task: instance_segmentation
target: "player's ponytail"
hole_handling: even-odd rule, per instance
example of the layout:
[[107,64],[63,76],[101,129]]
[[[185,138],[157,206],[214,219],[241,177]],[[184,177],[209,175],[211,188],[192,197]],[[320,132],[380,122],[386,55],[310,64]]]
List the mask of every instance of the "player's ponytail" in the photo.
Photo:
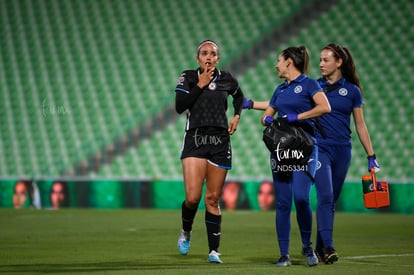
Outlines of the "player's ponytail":
[[341,68],[342,73],[344,77],[344,78],[353,83],[357,86],[362,90],[362,86],[361,86],[359,78],[356,72],[356,67],[352,56],[350,52],[347,48],[343,47],[343,49],[347,56],[347,61],[346,59],[345,65],[343,69]]
[[350,52],[347,48],[341,46],[335,43],[331,43],[323,48],[332,52],[335,59],[337,60],[342,59],[342,65],[340,69],[341,69],[342,76],[348,81],[354,84],[360,88],[362,91],[362,89],[358,75],[356,73],[356,67],[352,56]]
[[282,51],[281,54],[285,59],[286,61],[289,57],[292,60],[294,65],[301,73],[308,74],[309,70],[310,57],[308,49],[304,45],[297,47],[290,47]]

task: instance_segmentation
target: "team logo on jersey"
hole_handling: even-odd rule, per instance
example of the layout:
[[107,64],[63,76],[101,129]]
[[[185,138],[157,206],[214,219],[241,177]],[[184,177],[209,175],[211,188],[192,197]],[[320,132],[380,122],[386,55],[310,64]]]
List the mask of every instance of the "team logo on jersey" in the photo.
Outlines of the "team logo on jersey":
[[302,92],[302,86],[299,85],[294,88],[294,93],[296,93],[297,94]]
[[178,80],[177,83],[177,85],[183,85],[185,79],[183,75],[181,75]]
[[211,82],[208,87],[209,87],[210,90],[215,90],[217,86],[215,82]]
[[271,158],[270,162],[271,160],[271,168],[272,170],[276,169],[277,165],[276,160],[273,158]]
[[318,161],[316,166],[316,170],[319,170],[320,169],[322,165],[320,161]]
[[338,93],[340,94],[338,95],[345,96],[349,93],[348,92],[346,88],[342,88],[340,89],[339,89]]

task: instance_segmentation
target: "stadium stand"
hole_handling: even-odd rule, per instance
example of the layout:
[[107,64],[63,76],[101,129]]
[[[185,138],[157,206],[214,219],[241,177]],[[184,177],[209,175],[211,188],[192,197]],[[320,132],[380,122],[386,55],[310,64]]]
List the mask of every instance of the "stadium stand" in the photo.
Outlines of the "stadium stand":
[[[364,96],[368,106],[365,111],[366,118],[380,162],[384,166],[383,177],[404,181],[413,180],[413,117],[410,112],[414,105],[409,89],[413,84],[413,34],[412,1],[380,1],[370,0],[334,1],[328,10],[320,10],[316,1],[234,1],[212,0],[208,6],[198,1],[153,1],[149,0],[131,1],[52,1],[41,0],[37,1],[0,1],[0,34],[2,38],[0,56],[0,176],[37,176],[86,175],[100,177],[181,178],[181,165],[178,159],[184,127],[184,116],[177,116],[171,112],[176,79],[182,70],[196,66],[194,49],[198,42],[206,38],[215,39],[222,46],[221,68],[244,67],[244,71],[235,70],[243,90],[247,96],[257,99],[268,99],[279,82],[274,69],[277,52],[287,46],[303,44],[308,46],[312,55],[311,76],[318,77],[318,52],[324,44],[334,41],[349,47],[354,55],[365,92]],[[257,179],[270,177],[268,155],[261,141],[260,112],[245,111],[237,134],[233,137],[234,167],[229,176],[234,178]],[[307,21],[305,16],[298,32],[284,40],[273,37],[271,33],[310,4],[316,17]],[[354,156],[349,175],[349,180],[359,180],[366,169],[365,155],[354,134]],[[277,40],[268,49],[252,52],[246,57],[246,52],[257,47],[265,39]]]

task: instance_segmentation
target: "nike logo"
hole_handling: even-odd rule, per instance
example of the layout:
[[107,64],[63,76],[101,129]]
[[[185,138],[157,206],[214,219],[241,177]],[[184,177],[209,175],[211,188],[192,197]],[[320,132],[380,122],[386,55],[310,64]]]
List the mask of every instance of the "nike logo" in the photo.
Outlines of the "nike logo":
[[217,232],[219,233],[213,233],[214,236],[220,236],[221,234],[221,232]]

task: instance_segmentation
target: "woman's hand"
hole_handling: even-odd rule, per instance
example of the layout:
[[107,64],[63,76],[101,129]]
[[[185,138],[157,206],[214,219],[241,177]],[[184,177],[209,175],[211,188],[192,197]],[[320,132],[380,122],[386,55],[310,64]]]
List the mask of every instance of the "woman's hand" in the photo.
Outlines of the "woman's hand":
[[208,85],[211,81],[213,79],[214,75],[215,68],[213,67],[209,67],[211,68],[206,68],[198,77],[198,81],[197,85],[202,89]]
[[231,136],[237,129],[238,124],[240,117],[239,115],[236,115],[231,119],[228,131]]

